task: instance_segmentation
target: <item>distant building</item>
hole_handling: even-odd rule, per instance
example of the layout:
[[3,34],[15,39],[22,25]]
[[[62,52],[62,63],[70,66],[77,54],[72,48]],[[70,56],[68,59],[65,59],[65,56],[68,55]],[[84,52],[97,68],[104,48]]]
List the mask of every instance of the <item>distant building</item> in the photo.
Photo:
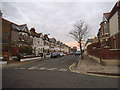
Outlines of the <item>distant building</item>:
[[77,47],[75,46],[74,45],[71,49],[71,52],[76,52],[77,51]]
[[66,45],[65,51],[68,53],[72,52],[71,51],[71,47],[70,47]]
[[32,47],[33,49],[33,54],[37,56],[41,55],[42,53],[43,55],[44,45],[43,34],[41,33],[37,33],[35,30],[35,28],[31,28],[30,31],[30,32],[33,37],[33,43]]
[[56,51],[56,47],[55,49],[56,45],[56,39],[54,38],[49,38],[50,46],[50,52],[55,52]]
[[44,44],[44,51],[43,49],[44,55],[45,55],[49,53],[50,53],[50,44],[48,34],[44,34],[43,36]]
[[88,46],[93,43],[97,43],[98,42],[98,38],[97,37],[93,37],[95,38],[88,39],[85,44],[85,48],[83,49],[87,50],[87,46]]

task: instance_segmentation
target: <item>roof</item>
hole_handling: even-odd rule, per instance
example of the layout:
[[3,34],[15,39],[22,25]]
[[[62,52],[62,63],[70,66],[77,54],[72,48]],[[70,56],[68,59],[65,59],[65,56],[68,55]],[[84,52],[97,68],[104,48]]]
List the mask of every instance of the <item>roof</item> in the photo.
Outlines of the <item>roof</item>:
[[6,19],[3,18],[1,19],[11,24],[14,22],[9,21]]
[[23,30],[26,26],[27,28],[27,24],[20,25],[14,24],[12,24],[12,28],[18,30]]
[[54,43],[57,42],[55,38],[49,38],[49,41]]
[[35,28],[32,28],[29,30],[35,32]]
[[103,13],[103,15],[104,15],[107,20],[110,14],[110,12],[106,13]]
[[44,35],[42,33],[38,33],[36,32],[34,27],[30,29],[31,35],[35,37],[39,37]]
[[108,21],[119,9],[120,11],[120,1],[116,2],[116,3],[111,11],[110,16],[109,14]]
[[106,21],[103,21],[99,24],[101,25]]
[[27,28],[27,24],[25,24],[19,25],[10,21],[6,19],[2,18],[2,20],[3,20],[11,24],[12,24],[12,29],[19,30],[23,30],[26,26]]
[[48,38],[48,35],[46,34],[44,34],[44,38]]

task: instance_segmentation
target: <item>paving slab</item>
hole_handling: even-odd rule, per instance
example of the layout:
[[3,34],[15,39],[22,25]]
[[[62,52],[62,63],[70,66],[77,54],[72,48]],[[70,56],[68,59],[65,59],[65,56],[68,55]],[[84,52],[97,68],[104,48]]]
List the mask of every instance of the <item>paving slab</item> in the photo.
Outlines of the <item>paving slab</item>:
[[116,74],[120,75],[120,67],[118,66],[104,66],[95,61],[85,54],[82,56],[84,56],[84,60],[82,60],[80,59],[77,65],[78,66],[76,66],[73,68],[79,72],[84,73],[89,73],[87,72],[91,73],[93,72],[96,73],[102,73],[106,74],[104,73],[109,74]]

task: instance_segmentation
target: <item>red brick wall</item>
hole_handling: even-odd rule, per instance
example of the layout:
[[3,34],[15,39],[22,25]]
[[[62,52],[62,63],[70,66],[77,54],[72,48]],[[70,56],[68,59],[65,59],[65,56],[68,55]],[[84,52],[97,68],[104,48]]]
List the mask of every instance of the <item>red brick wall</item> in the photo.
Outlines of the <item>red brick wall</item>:
[[120,49],[120,31],[116,36],[115,34],[116,40],[116,48],[119,49]]
[[11,47],[11,56],[17,56],[18,50],[18,48],[16,47]]
[[114,49],[115,45],[114,47],[114,42],[113,37],[110,37],[110,48]]
[[[110,38],[110,43],[111,49],[115,49],[115,46],[116,44],[116,49],[120,49],[120,32],[114,36],[111,37]],[[114,39],[115,36],[115,39],[116,43],[115,45]]]
[[93,49],[94,46],[98,44],[94,43],[90,45],[87,47],[87,50],[88,54],[102,59],[118,59],[119,58],[120,60],[120,51],[116,50],[112,50],[103,48],[99,48]]

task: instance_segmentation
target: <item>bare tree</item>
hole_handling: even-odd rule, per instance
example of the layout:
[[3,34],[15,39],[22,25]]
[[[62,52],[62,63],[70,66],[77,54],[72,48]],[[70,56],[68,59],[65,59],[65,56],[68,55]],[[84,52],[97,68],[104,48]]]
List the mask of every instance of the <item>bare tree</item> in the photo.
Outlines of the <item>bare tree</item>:
[[74,24],[74,29],[70,32],[69,33],[79,44],[80,49],[81,53],[81,58],[83,61],[83,55],[82,44],[82,40],[85,36],[86,34],[87,36],[88,30],[88,26],[84,21],[80,20],[80,21]]

